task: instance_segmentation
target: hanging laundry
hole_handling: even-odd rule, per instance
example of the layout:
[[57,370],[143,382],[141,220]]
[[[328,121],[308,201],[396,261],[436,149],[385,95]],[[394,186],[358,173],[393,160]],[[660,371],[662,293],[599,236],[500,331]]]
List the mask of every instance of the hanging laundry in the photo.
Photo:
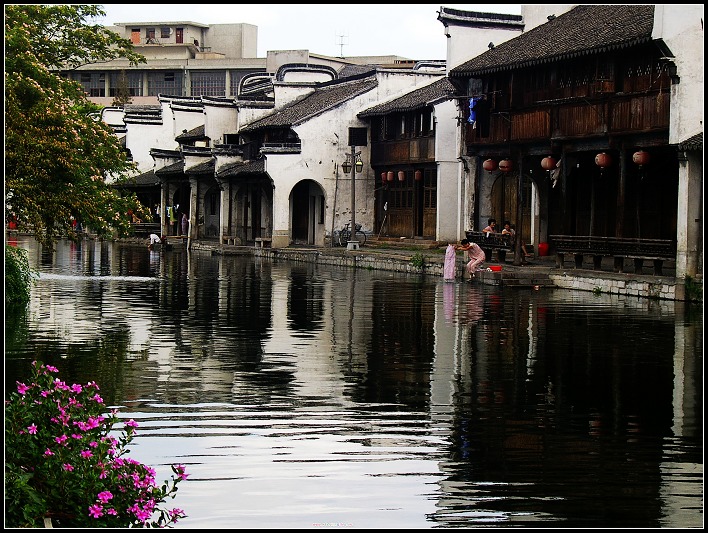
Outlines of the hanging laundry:
[[470,112],[469,114],[468,123],[472,124],[473,128],[477,127],[476,126],[477,114],[476,109],[476,105],[479,99],[474,97],[469,99],[469,108]]

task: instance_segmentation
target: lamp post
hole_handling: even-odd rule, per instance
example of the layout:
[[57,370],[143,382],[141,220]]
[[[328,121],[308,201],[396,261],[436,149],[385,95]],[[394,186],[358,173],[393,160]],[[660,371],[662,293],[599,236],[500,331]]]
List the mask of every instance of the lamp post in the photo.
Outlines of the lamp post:
[[356,218],[355,214],[356,204],[355,174],[362,172],[364,166],[361,157],[361,152],[356,153],[356,146],[367,146],[367,128],[349,127],[349,140],[348,144],[351,148],[351,154],[346,154],[346,161],[341,165],[345,174],[351,172],[351,205],[350,240],[348,241],[347,250],[357,250],[360,244],[356,238]]
[[350,239],[347,245],[347,250],[354,250],[358,249],[359,242],[356,238],[356,218],[355,211],[356,207],[355,188],[355,177],[357,172],[361,173],[363,169],[363,162],[361,159],[360,154],[355,151],[356,147],[352,144],[351,149],[351,154],[347,154],[346,159],[342,164],[342,168],[345,174],[351,173],[351,206]]

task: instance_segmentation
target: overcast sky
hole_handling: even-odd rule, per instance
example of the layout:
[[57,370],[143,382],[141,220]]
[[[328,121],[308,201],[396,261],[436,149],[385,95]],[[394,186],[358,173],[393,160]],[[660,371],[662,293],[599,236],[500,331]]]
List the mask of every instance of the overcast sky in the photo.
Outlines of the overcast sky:
[[272,4],[102,4],[107,16],[96,22],[107,25],[122,22],[168,22],[189,21],[207,24],[226,23],[248,23],[258,27],[257,57],[265,59],[267,50],[306,49],[313,53],[336,56],[396,55],[417,60],[446,59],[446,41],[443,24],[437,20],[437,13],[442,5],[449,8],[496,13],[521,14],[521,6],[514,4],[366,4],[355,5]]

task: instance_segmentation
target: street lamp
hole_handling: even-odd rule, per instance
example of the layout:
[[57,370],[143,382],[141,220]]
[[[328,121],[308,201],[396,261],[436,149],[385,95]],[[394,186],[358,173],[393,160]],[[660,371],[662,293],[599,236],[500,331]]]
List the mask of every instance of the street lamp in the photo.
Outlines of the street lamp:
[[346,154],[346,159],[342,164],[342,168],[345,174],[351,173],[351,214],[350,237],[347,246],[347,250],[354,250],[358,249],[358,240],[356,240],[356,223],[355,210],[356,206],[355,195],[355,177],[356,173],[361,173],[363,169],[363,162],[361,159],[361,152],[355,152],[356,147],[352,144],[351,149],[351,154]]

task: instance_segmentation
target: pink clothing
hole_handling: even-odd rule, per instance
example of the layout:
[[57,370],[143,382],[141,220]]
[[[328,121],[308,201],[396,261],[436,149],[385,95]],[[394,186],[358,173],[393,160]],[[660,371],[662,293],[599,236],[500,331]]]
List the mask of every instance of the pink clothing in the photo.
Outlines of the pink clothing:
[[454,281],[456,276],[456,247],[452,244],[448,244],[445,254],[444,267],[444,277],[445,281]]
[[471,277],[472,275],[482,263],[486,260],[486,256],[484,250],[480,246],[475,243],[470,243],[469,247],[466,251],[469,259],[470,259],[465,268],[465,273]]

